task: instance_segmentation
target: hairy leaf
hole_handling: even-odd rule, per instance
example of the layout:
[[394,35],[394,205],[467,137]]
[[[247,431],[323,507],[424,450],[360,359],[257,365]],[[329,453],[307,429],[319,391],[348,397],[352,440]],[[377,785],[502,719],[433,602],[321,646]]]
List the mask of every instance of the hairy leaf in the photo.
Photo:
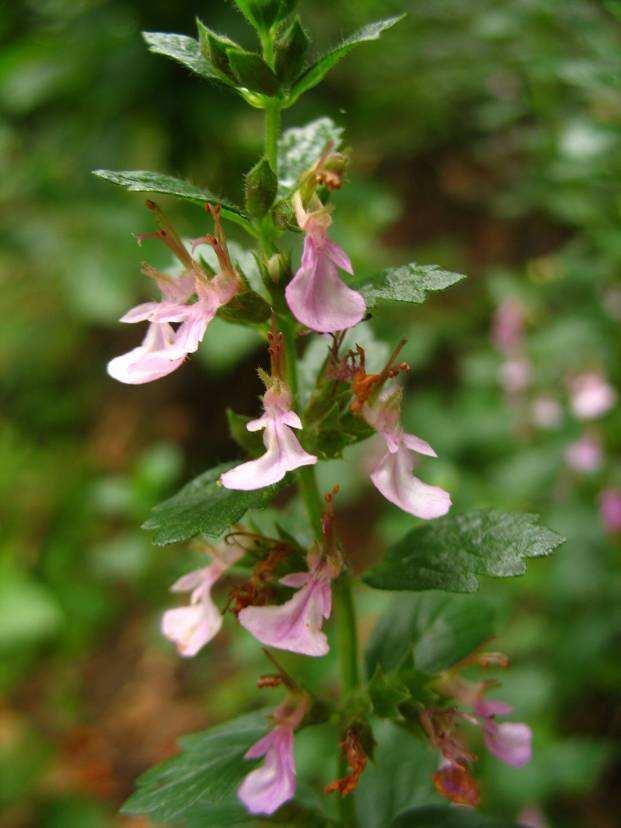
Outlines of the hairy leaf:
[[466,808],[459,808],[442,805],[430,805],[411,808],[401,813],[391,824],[391,828],[520,828],[515,822],[503,818],[497,819]]
[[390,28],[402,19],[406,15],[400,15],[367,24],[359,30],[351,35],[335,48],[318,59],[297,81],[292,88],[287,105],[294,103],[302,94],[316,86],[334,66],[358,44],[379,39],[382,32]]
[[521,575],[526,572],[528,558],[548,555],[565,540],[560,535],[538,524],[539,517],[530,514],[506,513],[493,510],[476,510],[462,515],[450,515],[427,523],[412,530],[400,541],[390,548],[384,560],[365,574],[364,580],[373,587],[391,590],[413,590],[440,589],[453,592],[475,592],[479,587],[479,576],[506,577]]
[[378,622],[371,636],[366,653],[367,675],[374,675],[380,668],[386,671],[394,670],[411,658],[414,668],[423,673],[432,674],[448,668],[465,658],[494,634],[494,612],[491,606],[477,596],[465,595],[449,595],[433,592],[423,595],[399,594],[391,607]]
[[143,32],[143,37],[148,45],[151,52],[169,57],[188,68],[200,76],[207,79],[228,82],[214,68],[205,57],[198,41],[191,37],[179,34],[155,32]]
[[463,274],[446,271],[435,265],[421,265],[413,263],[399,267],[387,269],[369,284],[363,285],[360,289],[365,298],[369,308],[379,304],[399,302],[408,303],[421,303],[426,300],[428,291],[435,291],[442,290],[466,278]]
[[321,156],[327,143],[332,142],[336,150],[342,142],[343,128],[337,126],[330,117],[322,117],[311,122],[302,127],[295,127],[286,130],[279,140],[278,149],[279,192],[282,197],[293,190],[300,176],[307,170],[312,167]]
[[123,806],[122,813],[147,816],[154,820],[162,822],[178,820],[199,807],[208,816],[210,806],[217,806],[230,796],[253,765],[242,757],[245,753],[267,730],[266,714],[259,711],[205,731],[183,737],[180,741],[181,753],[155,766],[138,778],[136,790]]
[[103,179],[134,192],[146,192],[172,195],[199,204],[207,202],[220,204],[222,208],[222,214],[232,220],[245,225],[248,221],[241,208],[214,194],[207,189],[199,187],[188,182],[168,175],[144,170],[116,171],[99,169],[92,172],[93,174]]
[[198,534],[204,534],[213,539],[220,537],[227,529],[241,519],[248,509],[265,508],[278,490],[278,485],[251,491],[239,491],[227,489],[217,483],[223,473],[237,464],[237,462],[222,464],[205,472],[187,484],[175,495],[152,509],[151,515],[143,525],[143,529],[155,531],[154,542],[158,545],[164,545],[188,539]]

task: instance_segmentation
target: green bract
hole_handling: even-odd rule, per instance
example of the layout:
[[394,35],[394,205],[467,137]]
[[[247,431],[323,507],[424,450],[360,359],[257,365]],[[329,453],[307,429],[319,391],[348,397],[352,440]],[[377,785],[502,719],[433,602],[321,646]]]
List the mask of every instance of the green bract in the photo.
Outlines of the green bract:
[[404,538],[389,549],[383,561],[365,574],[364,579],[368,584],[379,589],[396,590],[413,590],[440,589],[453,592],[475,592],[479,587],[479,576],[504,577],[520,575],[526,573],[527,559],[548,555],[565,540],[559,534],[538,525],[539,518],[535,515],[476,510],[462,515],[449,515],[413,529]]

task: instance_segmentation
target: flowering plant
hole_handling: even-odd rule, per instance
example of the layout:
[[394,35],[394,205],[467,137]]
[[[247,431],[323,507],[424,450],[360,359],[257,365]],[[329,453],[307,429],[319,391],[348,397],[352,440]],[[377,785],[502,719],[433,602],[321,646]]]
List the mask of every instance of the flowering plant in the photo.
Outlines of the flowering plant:
[[[395,17],[367,25],[315,61],[308,62],[309,39],[291,0],[234,0],[257,35],[261,51],[249,51],[198,21],[198,39],[172,34],[146,33],[151,50],[175,59],[200,76],[226,86],[265,115],[265,153],[247,175],[243,209],[183,180],[145,171],[96,171],[99,176],[131,190],[174,195],[205,207],[214,231],[187,243],[155,202],[146,202],[159,229],[137,237],[142,244],[150,235],[167,245],[177,261],[176,271],[162,273],[145,263],[142,271],[156,282],[163,298],[131,308],[120,321],[149,324],[142,344],[109,362],[109,375],[124,383],[142,384],[166,377],[197,351],[214,318],[255,327],[267,344],[270,365],[258,369],[265,388],[259,418],[231,417],[232,435],[249,458],[210,469],[156,509],[145,525],[161,545],[202,537],[210,562],[175,581],[173,592],[190,592],[190,604],[166,611],[161,630],[184,657],[195,657],[221,629],[226,611],[261,645],[275,672],[258,677],[259,688],[284,693],[277,704],[182,741],[182,754],[143,775],[124,812],[192,825],[231,825],[260,819],[296,825],[360,825],[364,791],[381,788],[383,767],[382,721],[390,722],[406,755],[423,739],[436,768],[425,776],[436,792],[416,795],[416,768],[407,786],[412,792],[392,814],[376,818],[375,825],[505,825],[453,806],[478,807],[481,795],[472,770],[476,758],[467,741],[467,725],[478,727],[489,754],[516,768],[530,761],[532,733],[526,724],[496,720],[512,711],[506,703],[485,697],[494,680],[464,678],[461,671],[507,667],[507,657],[484,650],[494,631],[493,612],[483,603],[455,594],[476,592],[480,576],[507,577],[524,573],[528,558],[549,554],[563,540],[531,516],[484,510],[453,512],[450,493],[412,474],[419,457],[437,457],[434,448],[401,425],[402,376],[410,367],[398,360],[402,341],[379,372],[366,370],[372,348],[360,346],[362,324],[394,303],[422,303],[428,291],[443,290],[464,277],[433,266],[411,263],[366,280],[358,277],[348,255],[329,235],[333,221],[332,193],[345,183],[348,156],[340,147],[341,131],[326,117],[280,135],[281,115],[359,43],[375,40],[400,19]],[[377,434],[382,450],[369,464],[369,480],[386,500],[411,517],[411,530],[366,572],[339,538],[335,487],[322,496],[315,471],[319,462],[341,458],[345,449]],[[324,781],[325,800],[308,792],[308,780],[296,770],[295,742],[315,727],[326,733],[337,764]],[[371,588],[399,593],[370,636],[362,676],[353,588],[359,576]],[[274,536],[261,529],[253,513],[276,498],[300,498],[308,526],[275,524]],[[288,652],[313,661],[327,657],[337,650],[340,683],[318,681]],[[255,245],[254,262],[229,241],[226,221],[242,228]],[[321,352],[303,395],[299,370],[315,343]],[[225,578],[231,589],[220,607],[211,593]]]

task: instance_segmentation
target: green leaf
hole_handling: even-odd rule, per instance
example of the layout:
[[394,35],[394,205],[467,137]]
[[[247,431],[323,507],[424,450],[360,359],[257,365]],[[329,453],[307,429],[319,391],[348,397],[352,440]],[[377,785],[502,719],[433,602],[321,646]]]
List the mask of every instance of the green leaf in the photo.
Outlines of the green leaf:
[[416,738],[413,734],[396,727],[392,722],[382,721],[374,729],[377,745],[374,752],[374,761],[368,764],[362,780],[355,792],[357,828],[387,828],[398,814],[416,804],[427,803],[435,797],[432,780],[433,773],[437,766],[437,756],[422,739]]
[[502,818],[498,819],[484,815],[477,811],[464,808],[459,808],[441,805],[428,805],[430,806],[415,807],[401,813],[391,824],[391,828],[519,828],[518,824],[510,820]]
[[396,16],[368,24],[347,38],[339,45],[321,57],[300,77],[292,88],[287,103],[288,107],[294,103],[302,94],[316,86],[334,66],[358,44],[379,39],[382,32],[392,27],[406,15]]
[[395,718],[399,716],[398,705],[410,698],[410,693],[407,687],[395,673],[385,674],[382,667],[378,665],[368,685],[368,691],[375,715],[381,718]]
[[343,129],[337,126],[330,117],[323,117],[309,123],[303,127],[291,128],[285,131],[279,140],[278,147],[279,193],[282,197],[294,189],[301,175],[313,166],[320,157],[327,143],[332,142],[336,150],[341,144]]
[[[176,821],[199,807],[209,813],[208,809],[226,800],[253,766],[243,758],[245,753],[266,731],[266,715],[262,712],[255,712],[206,731],[183,737],[179,742],[182,753],[150,769],[137,780],[137,789],[122,807],[122,813],[147,816],[159,822]],[[205,821],[205,825],[215,824]]]
[[291,84],[298,76],[303,68],[310,41],[300,22],[297,17],[290,26],[278,38],[275,43],[275,68],[277,76],[287,85]]
[[175,196],[202,205],[206,202],[221,204],[222,215],[246,227],[250,227],[248,220],[241,208],[214,194],[207,189],[199,187],[188,182],[168,175],[144,170],[116,171],[99,169],[92,172],[95,175],[133,192],[149,192]]
[[250,170],[245,179],[245,204],[247,212],[255,218],[261,218],[268,212],[276,197],[278,184],[276,176],[265,156]]
[[151,52],[171,58],[202,77],[211,80],[223,81],[222,77],[206,59],[197,40],[188,36],[170,33],[150,32],[143,32],[143,37],[148,45]]
[[226,52],[232,70],[241,84],[249,90],[269,96],[273,96],[278,91],[279,85],[278,79],[272,70],[259,54],[242,50],[229,48]]
[[227,489],[217,483],[223,473],[238,464],[233,462],[222,464],[205,472],[187,484],[174,496],[153,508],[151,515],[143,525],[143,529],[155,531],[154,542],[158,545],[164,545],[188,539],[199,534],[204,534],[213,539],[220,537],[227,529],[241,519],[248,509],[260,509],[268,505],[278,489],[278,485],[251,491],[239,491]]
[[426,300],[428,291],[435,291],[442,290],[466,278],[463,274],[446,271],[435,265],[421,265],[413,263],[404,266],[387,269],[370,284],[364,285],[360,289],[366,300],[368,309],[379,304],[399,302],[408,303],[421,303]]
[[372,633],[365,656],[367,675],[375,675],[380,668],[387,672],[398,668],[411,658],[415,669],[425,674],[433,674],[449,668],[466,657],[494,635],[494,625],[495,615],[492,607],[477,596],[434,593],[413,596],[404,593],[397,596],[391,608],[382,616]]
[[526,572],[528,558],[548,555],[565,540],[559,534],[538,525],[539,517],[530,514],[504,513],[492,510],[476,510],[462,515],[450,515],[427,523],[412,530],[400,541],[390,548],[384,560],[364,575],[364,580],[373,587],[391,590],[413,590],[440,589],[453,592],[475,592],[479,587],[478,576],[505,577],[521,575]]

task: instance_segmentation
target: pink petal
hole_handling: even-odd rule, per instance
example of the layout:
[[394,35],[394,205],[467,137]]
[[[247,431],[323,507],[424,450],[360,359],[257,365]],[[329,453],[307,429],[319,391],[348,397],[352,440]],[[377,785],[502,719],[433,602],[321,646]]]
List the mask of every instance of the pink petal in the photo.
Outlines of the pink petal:
[[239,621],[260,643],[282,649],[311,656],[324,656],[329,650],[327,639],[321,628],[324,618],[330,615],[330,585],[324,581],[323,577],[313,578],[286,602],[278,606],[259,607],[253,606],[245,608],[238,614]]
[[222,475],[221,481],[226,488],[240,490],[252,490],[271,485],[281,480],[287,472],[305,465],[311,465],[317,463],[317,458],[305,452],[294,434],[288,426],[278,424],[271,420],[266,427],[264,435],[264,443],[267,450],[265,454],[256,460],[245,462]]
[[174,331],[169,325],[160,323],[151,323],[142,344],[125,354],[113,359],[108,363],[107,370],[110,376],[122,382],[129,384],[141,384],[158,379],[171,373],[184,362],[184,358],[171,353],[171,347],[174,340]]
[[350,258],[344,250],[340,246],[328,239],[326,239],[324,243],[324,247],[327,254],[333,263],[351,275],[353,275],[353,269]]
[[316,247],[311,237],[306,236],[302,266],[286,288],[286,299],[293,314],[301,323],[313,330],[326,333],[342,330],[352,327],[363,319],[366,311],[366,304],[362,295],[348,287],[338,276],[337,268],[324,249]]
[[441,488],[427,485],[411,474],[412,462],[409,451],[406,447],[402,447],[395,453],[387,453],[371,475],[372,482],[385,498],[405,511],[423,519],[434,519],[447,513],[451,505],[450,495]]
[[513,710],[513,706],[499,700],[479,698],[474,705],[474,710],[477,715],[484,718],[488,718],[497,715],[509,715]]
[[190,353],[194,353],[198,348],[205,334],[208,324],[211,319],[203,316],[196,317],[198,318],[189,319],[181,324],[176,333],[173,349],[176,353],[185,355]]
[[246,758],[258,758],[264,754],[266,758],[263,765],[248,774],[238,789],[238,796],[250,813],[271,815],[283,804],[294,796],[296,787],[296,776],[293,749],[293,732],[291,728],[283,726],[277,728],[257,742],[246,754]]
[[484,725],[484,739],[487,749],[501,761],[514,767],[521,767],[530,761],[532,754],[532,731],[526,724],[509,722],[498,724],[489,718]]
[[402,436],[402,440],[406,447],[411,450],[421,454],[433,457],[437,457],[435,450],[425,441],[413,434],[404,433]]
[[210,567],[206,567],[194,570],[182,576],[170,586],[170,591],[175,592],[191,592],[204,583],[210,569]]
[[170,640],[175,643],[180,654],[185,657],[192,657],[216,635],[222,626],[222,616],[211,600],[209,599],[199,603],[170,610],[164,613],[161,626],[162,633]]
[[138,305],[132,308],[120,318],[120,321],[126,323],[135,323],[148,320],[151,321],[154,313],[159,307],[159,303],[155,302],[149,302]]

